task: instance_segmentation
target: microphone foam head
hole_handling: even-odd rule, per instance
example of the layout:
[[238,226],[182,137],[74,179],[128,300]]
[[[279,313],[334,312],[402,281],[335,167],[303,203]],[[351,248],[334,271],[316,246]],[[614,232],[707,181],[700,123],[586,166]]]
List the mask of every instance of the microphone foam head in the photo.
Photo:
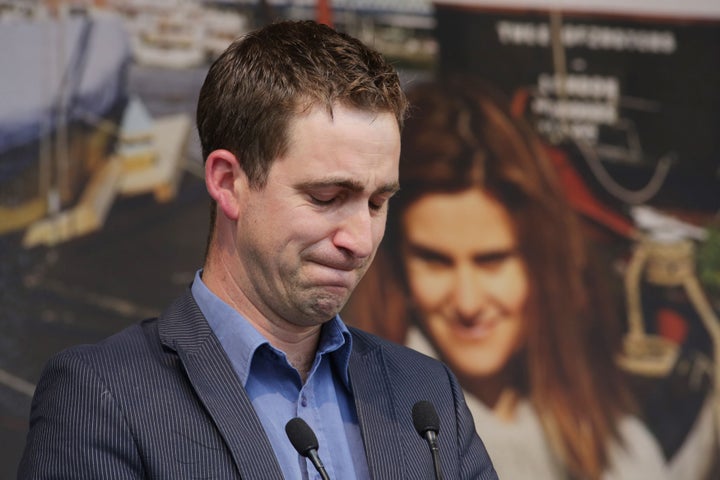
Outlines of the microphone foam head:
[[302,418],[296,417],[287,422],[285,427],[286,433],[290,441],[299,454],[307,457],[312,450],[318,450],[318,439],[310,427]]
[[440,426],[440,421],[434,406],[431,402],[423,400],[416,402],[412,409],[412,415],[415,428],[421,437],[424,437],[427,431],[432,431],[438,434]]

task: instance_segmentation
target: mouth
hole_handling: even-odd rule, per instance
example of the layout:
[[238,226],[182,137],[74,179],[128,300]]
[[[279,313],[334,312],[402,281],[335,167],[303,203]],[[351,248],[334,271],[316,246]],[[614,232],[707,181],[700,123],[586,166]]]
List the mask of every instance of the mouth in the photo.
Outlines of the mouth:
[[340,275],[360,272],[364,271],[366,266],[368,263],[366,259],[350,258],[341,256],[336,258],[323,256],[319,258],[307,258],[306,261],[309,265],[319,267],[320,270],[336,272]]
[[463,339],[470,340],[482,340],[487,338],[493,333],[500,322],[499,316],[491,316],[485,315],[481,317],[478,316],[471,319],[465,318],[460,318],[456,317],[448,321],[448,325],[455,335]]
[[348,289],[352,289],[357,282],[358,272],[363,267],[356,264],[321,262],[311,262],[312,267],[312,282],[320,285],[330,287],[340,287]]

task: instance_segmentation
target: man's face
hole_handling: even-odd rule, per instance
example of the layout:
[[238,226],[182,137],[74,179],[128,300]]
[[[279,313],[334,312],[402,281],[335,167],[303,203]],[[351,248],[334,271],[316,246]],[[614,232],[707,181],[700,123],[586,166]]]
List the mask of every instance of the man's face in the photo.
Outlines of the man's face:
[[497,374],[523,343],[525,327],[524,314],[528,296],[528,280],[524,264],[517,251],[517,241],[508,212],[499,202],[479,189],[470,189],[462,192],[449,194],[439,193],[427,194],[412,204],[402,216],[404,236],[402,253],[412,297],[419,311],[421,324],[442,357],[460,377],[476,379]]
[[384,232],[389,198],[397,191],[400,139],[397,121],[392,113],[372,113],[335,105],[331,116],[324,108],[314,108],[307,113],[299,115],[291,122],[287,152],[273,163],[264,188],[243,189],[243,208],[237,226],[237,251],[242,274],[238,276],[240,286],[250,302],[268,319],[303,326],[317,325],[330,319],[341,309],[373,259]]

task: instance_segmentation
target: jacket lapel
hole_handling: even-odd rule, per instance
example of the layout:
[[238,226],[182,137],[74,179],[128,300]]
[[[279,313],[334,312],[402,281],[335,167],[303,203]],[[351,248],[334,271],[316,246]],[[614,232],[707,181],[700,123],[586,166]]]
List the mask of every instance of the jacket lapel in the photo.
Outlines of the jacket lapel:
[[188,290],[184,296],[177,300],[159,319],[160,338],[164,345],[176,351],[181,360],[191,384],[227,444],[241,477],[245,479],[283,479],[281,471],[263,427],[244,389],[236,375],[223,349],[196,304]]
[[398,420],[388,379],[381,347],[368,345],[361,337],[353,334],[353,353],[350,358],[349,367],[350,380],[370,473],[374,480],[395,480],[403,478],[403,452],[397,428]]

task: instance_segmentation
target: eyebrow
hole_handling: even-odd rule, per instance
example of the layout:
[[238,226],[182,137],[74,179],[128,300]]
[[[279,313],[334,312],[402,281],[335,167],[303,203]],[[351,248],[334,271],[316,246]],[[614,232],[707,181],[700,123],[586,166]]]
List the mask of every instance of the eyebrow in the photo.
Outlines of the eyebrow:
[[429,247],[407,241],[406,243],[406,247],[411,255],[422,258],[437,261],[452,263],[452,258],[444,253]]
[[[409,241],[406,241],[406,247],[411,255],[435,261],[440,261],[452,263],[453,259],[450,255],[431,247]],[[513,256],[519,254],[519,249],[515,246],[505,248],[498,248],[477,254],[472,257],[474,262],[482,264],[500,261]]]
[[[361,182],[344,178],[335,178],[331,177],[325,179],[303,182],[296,185],[296,188],[300,190],[311,190],[332,187],[338,187],[356,193],[361,192],[365,189]],[[375,194],[395,194],[400,190],[400,186],[398,182],[393,182],[381,186],[372,193]]]

